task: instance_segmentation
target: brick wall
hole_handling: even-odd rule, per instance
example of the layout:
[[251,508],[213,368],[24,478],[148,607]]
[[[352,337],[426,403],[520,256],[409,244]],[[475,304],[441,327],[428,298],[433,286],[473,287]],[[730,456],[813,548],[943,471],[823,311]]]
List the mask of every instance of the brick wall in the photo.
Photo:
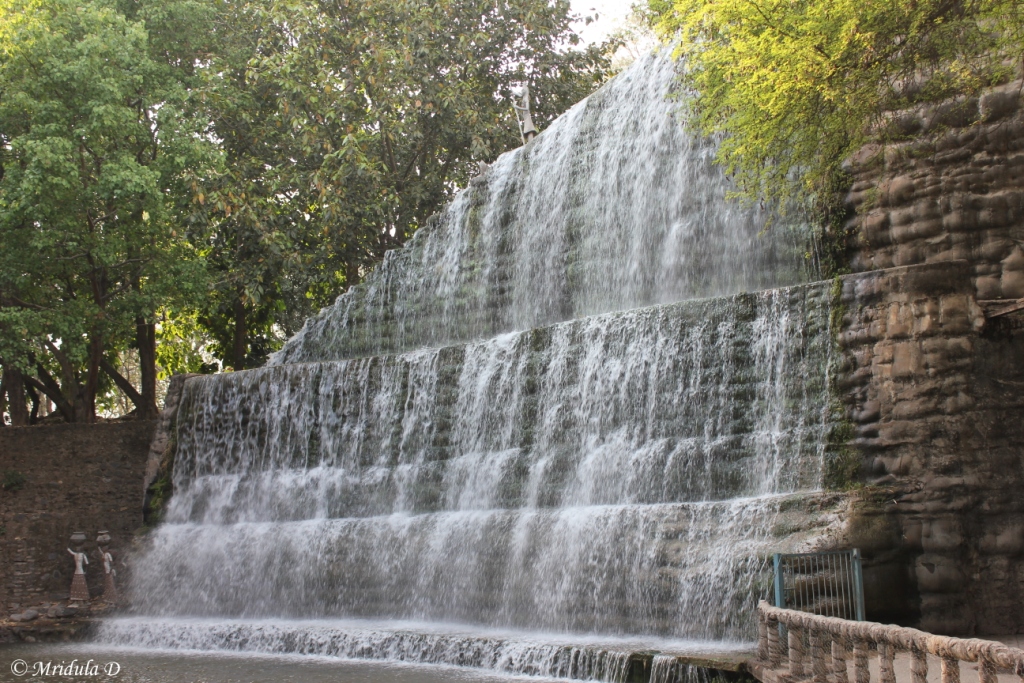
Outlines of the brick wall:
[[7,472],[18,472],[26,478],[20,490],[0,490],[0,613],[0,617],[34,605],[66,598],[75,565],[66,550],[73,531],[84,531],[87,537],[86,550],[88,554],[87,581],[94,596],[102,592],[103,568],[96,555],[96,531],[106,528],[112,537],[111,548],[120,571],[120,562],[135,530],[142,526],[144,473],[155,422],[147,421],[87,425],[65,424],[0,429],[0,479]]

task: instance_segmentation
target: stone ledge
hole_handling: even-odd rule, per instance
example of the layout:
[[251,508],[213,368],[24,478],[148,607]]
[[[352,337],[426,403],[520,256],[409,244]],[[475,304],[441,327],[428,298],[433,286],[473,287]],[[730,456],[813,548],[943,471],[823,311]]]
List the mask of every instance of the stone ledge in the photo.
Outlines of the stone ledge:
[[91,636],[101,619],[94,617],[77,617],[65,619],[50,619],[42,617],[30,622],[13,622],[7,619],[0,621],[0,643],[12,643],[17,642],[34,643],[63,642],[84,640]]

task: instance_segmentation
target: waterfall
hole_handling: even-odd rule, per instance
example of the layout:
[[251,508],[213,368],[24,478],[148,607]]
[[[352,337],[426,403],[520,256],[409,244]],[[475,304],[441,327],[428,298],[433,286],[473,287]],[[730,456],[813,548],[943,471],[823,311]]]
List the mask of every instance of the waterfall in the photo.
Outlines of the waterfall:
[[[619,680],[630,656],[619,641],[640,638],[668,650],[690,640],[736,642],[752,637],[752,601],[766,592],[765,561],[772,551],[821,538],[833,521],[834,501],[820,492],[833,420],[829,378],[835,360],[829,327],[830,283],[803,283],[795,233],[781,224],[763,235],[765,216],[727,201],[728,183],[711,163],[712,145],[685,132],[668,97],[675,67],[658,54],[640,62],[571,110],[525,148],[504,155],[405,248],[394,252],[361,284],[315,317],[262,369],[192,379],[186,384],[178,414],[173,499],[133,567],[132,605],[139,618],[107,621],[99,633],[109,642],[146,646],[312,653],[477,666],[516,673]],[[666,654],[654,666],[666,683],[684,669]],[[614,644],[579,645],[596,636]]]
[[711,683],[715,679],[709,669],[685,663],[675,656],[667,655],[656,655],[652,658],[650,679],[650,683]]
[[767,212],[725,200],[732,186],[714,162],[715,144],[689,133],[680,121],[680,102],[672,96],[677,64],[662,52],[644,58],[563,115],[529,145],[503,155],[452,202],[433,224],[418,231],[406,247],[391,252],[363,283],[308,320],[303,329],[272,358],[271,364],[328,360],[398,352],[424,346],[439,346],[606,312],[793,284],[804,278],[804,240],[800,227],[779,220],[765,233]]

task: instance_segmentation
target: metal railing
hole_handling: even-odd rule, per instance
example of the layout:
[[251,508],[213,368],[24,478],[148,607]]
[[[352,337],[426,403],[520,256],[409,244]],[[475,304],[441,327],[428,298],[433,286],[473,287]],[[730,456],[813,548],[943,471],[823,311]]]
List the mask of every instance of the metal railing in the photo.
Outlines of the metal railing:
[[848,664],[852,655],[854,683],[872,683],[868,660],[872,650],[877,650],[879,683],[896,683],[895,657],[899,653],[909,654],[911,683],[928,683],[929,655],[940,658],[941,683],[960,683],[960,662],[977,663],[979,683],[997,683],[998,672],[1014,673],[1024,682],[1024,651],[993,641],[938,636],[910,628],[867,622],[858,622],[774,607],[761,600],[758,606],[758,648],[754,671],[760,680],[787,683],[809,680],[813,683],[850,683]]
[[774,554],[775,577],[774,582],[775,606],[827,616],[860,621],[865,620],[862,566],[859,549],[852,550],[794,554]]

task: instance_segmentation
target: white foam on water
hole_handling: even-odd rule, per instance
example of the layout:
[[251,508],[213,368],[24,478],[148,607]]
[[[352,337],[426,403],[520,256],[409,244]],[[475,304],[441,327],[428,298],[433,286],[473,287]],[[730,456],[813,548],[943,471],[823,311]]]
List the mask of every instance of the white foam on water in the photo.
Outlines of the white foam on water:
[[307,657],[440,665],[482,669],[514,675],[583,680],[622,681],[632,652],[653,647],[673,654],[663,656],[666,660],[688,654],[710,655],[741,651],[745,644],[723,643],[710,652],[704,643],[664,639],[646,640],[602,638],[584,634],[573,635],[486,629],[475,626],[452,624],[350,620],[323,621],[176,619],[123,618],[104,621],[100,628],[100,640],[117,642],[119,649],[192,653],[212,652],[266,656],[301,655]]

